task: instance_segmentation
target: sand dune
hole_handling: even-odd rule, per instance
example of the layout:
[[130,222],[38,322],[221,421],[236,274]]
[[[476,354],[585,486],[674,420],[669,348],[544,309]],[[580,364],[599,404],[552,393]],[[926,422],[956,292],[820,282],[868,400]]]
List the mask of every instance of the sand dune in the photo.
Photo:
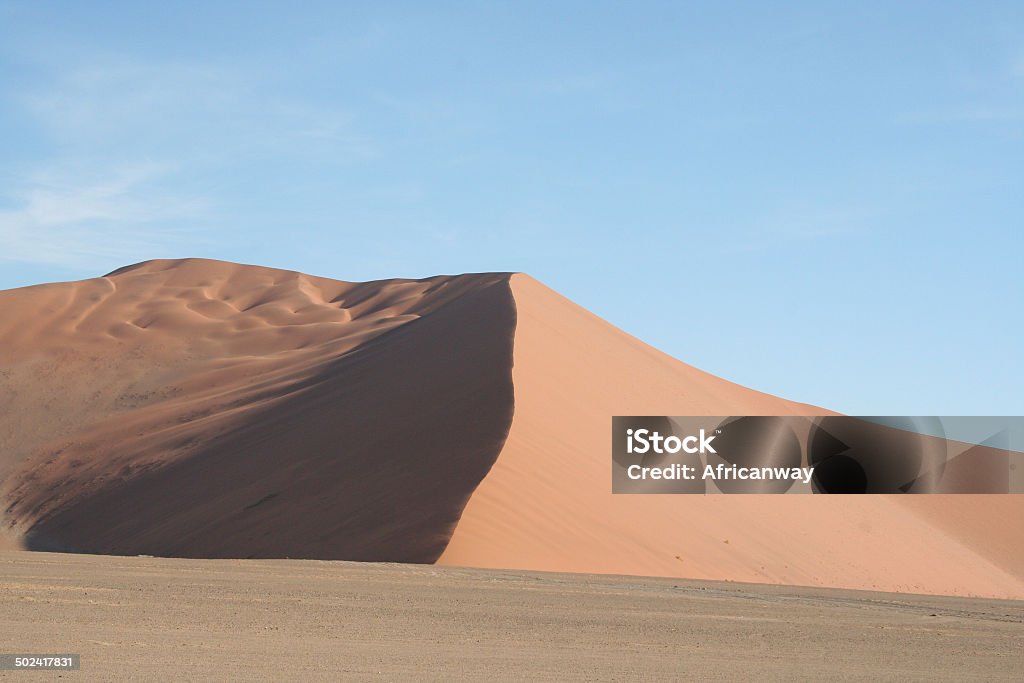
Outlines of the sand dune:
[[0,379],[5,387],[0,425],[0,469],[6,534],[31,548],[191,557],[288,557],[425,562],[471,566],[633,574],[999,597],[1024,597],[1024,540],[1009,520],[1024,516],[1023,497],[741,496],[611,496],[607,435],[613,414],[819,414],[826,411],[749,390],[694,369],[634,339],[524,275],[495,274],[349,283],[258,267],[191,259],[146,262],[97,279],[0,292]]
[[505,275],[349,284],[280,271],[199,260],[146,263],[99,279],[4,292],[0,304],[6,313],[1,340],[12,398],[3,422],[7,517],[31,548],[194,557],[304,557],[431,562],[440,554],[468,496],[487,472],[504,439],[513,410],[510,371],[514,310]]
[[1024,595],[1024,535],[1008,520],[1024,518],[1024,496],[610,496],[608,429],[609,415],[824,414],[822,409],[767,396],[708,375],[646,346],[528,277],[517,274],[510,279],[518,310],[513,376],[517,404],[508,440],[490,474],[474,493],[440,562],[458,565],[639,574],[928,593],[1019,597]]

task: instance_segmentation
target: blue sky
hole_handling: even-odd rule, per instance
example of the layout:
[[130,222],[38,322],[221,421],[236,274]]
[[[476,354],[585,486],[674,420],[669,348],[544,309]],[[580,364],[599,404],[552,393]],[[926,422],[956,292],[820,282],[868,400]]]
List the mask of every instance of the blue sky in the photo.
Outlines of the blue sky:
[[348,280],[494,270],[526,271],[603,317],[686,362],[751,387],[857,414],[1024,414],[1024,271],[1024,6],[1020,2],[792,3],[314,3],[0,2],[0,288],[97,275],[147,258],[201,256],[287,268]]

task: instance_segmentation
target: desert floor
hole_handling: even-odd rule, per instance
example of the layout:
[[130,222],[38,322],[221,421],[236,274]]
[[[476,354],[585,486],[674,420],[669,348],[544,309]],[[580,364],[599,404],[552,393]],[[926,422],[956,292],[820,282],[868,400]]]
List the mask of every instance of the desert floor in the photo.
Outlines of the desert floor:
[[[468,679],[673,679],[678,677],[784,679],[796,676],[831,679],[900,678],[906,680],[1018,679],[1024,668],[1024,602],[614,576],[498,571],[435,566],[287,560],[196,560],[51,554],[0,551],[0,652],[81,653],[82,670],[59,673],[66,679],[182,679],[213,678],[299,680],[303,678]],[[31,674],[4,672],[6,679],[57,678],[57,672]]]

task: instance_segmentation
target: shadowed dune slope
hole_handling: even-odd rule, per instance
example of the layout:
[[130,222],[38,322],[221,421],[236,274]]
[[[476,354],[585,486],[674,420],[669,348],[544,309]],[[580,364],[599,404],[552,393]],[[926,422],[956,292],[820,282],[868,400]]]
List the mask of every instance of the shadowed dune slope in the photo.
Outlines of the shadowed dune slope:
[[515,315],[506,274],[474,275],[352,284],[263,268],[194,259],[150,262],[92,280],[0,292],[3,381],[10,395],[0,426],[7,525],[29,548],[196,557],[294,557],[429,562],[439,556],[467,499],[500,452],[512,415],[511,357]]
[[755,392],[694,369],[636,340],[525,275],[516,275],[511,280],[518,313],[513,373],[517,406],[508,439],[494,467],[470,500],[440,563],[471,566],[655,575],[739,581],[1000,597],[1024,597],[1024,537],[1016,520],[1024,519],[1024,496],[612,495],[609,455],[610,415],[664,415],[823,414],[828,411]]

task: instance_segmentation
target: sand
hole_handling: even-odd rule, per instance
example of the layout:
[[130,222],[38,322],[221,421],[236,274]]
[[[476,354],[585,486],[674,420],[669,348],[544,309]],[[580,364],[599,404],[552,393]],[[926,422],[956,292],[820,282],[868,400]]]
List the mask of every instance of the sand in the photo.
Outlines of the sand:
[[204,558],[305,558],[432,563],[461,566],[643,575],[1001,598],[1024,598],[1024,496],[615,496],[611,495],[608,429],[614,414],[821,414],[829,411],[759,393],[699,371],[625,334],[525,275],[500,273],[349,283],[267,268],[196,259],[139,263],[101,278],[0,292],[0,408],[0,495],[4,517],[1,543],[40,550]]
[[515,312],[505,275],[487,275],[357,284],[312,278],[296,273],[199,260],[149,262],[99,279],[0,292],[0,305],[6,313],[0,335],[12,398],[0,429],[8,522],[32,549],[187,557],[308,557],[431,563],[441,553],[466,500],[491,466],[505,438],[514,405],[510,371]]
[[1024,532],[1016,520],[1024,519],[1024,496],[948,495],[910,496],[765,496],[617,496],[610,494],[609,415],[826,414],[821,408],[786,401],[738,386],[692,368],[634,339],[525,275],[510,279],[518,311],[513,373],[517,404],[508,439],[491,472],[471,498],[440,563],[456,565],[652,575],[924,593],[1024,598]]
[[0,552],[0,642],[4,651],[71,652],[82,654],[82,669],[63,674],[69,680],[324,680],[380,678],[387,680],[879,680],[1018,680],[1024,665],[1024,603],[1019,602],[629,577],[514,572],[413,565],[282,560],[190,560]]

